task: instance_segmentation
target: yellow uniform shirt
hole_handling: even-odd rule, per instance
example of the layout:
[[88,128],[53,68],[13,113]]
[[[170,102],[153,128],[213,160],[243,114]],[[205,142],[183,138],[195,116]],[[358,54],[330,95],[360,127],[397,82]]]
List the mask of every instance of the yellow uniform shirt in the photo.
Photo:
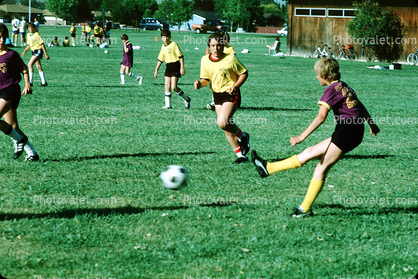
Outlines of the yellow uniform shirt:
[[44,44],[44,41],[41,36],[38,32],[36,32],[32,34],[29,33],[27,36],[27,45],[29,45],[31,50],[33,51],[37,50],[42,49],[42,44]]
[[85,32],[88,33],[92,32],[91,31],[91,27],[90,26],[86,26],[85,28]]
[[228,45],[229,46],[225,46],[224,49],[224,53],[230,55],[235,55],[236,53],[233,47]]
[[234,56],[230,55],[225,55],[221,60],[215,61],[210,58],[210,54],[202,57],[201,62],[201,70],[200,79],[206,79],[210,81],[210,88],[212,92],[219,93],[227,92],[236,82],[238,80],[239,76],[246,72],[247,70],[243,64]]
[[70,29],[70,33],[74,34],[73,33],[75,34],[76,32],[76,29],[73,25]]
[[94,29],[94,34],[97,35],[101,35],[103,33],[103,29],[99,26],[95,26]]
[[168,45],[162,45],[158,58],[159,61],[169,63],[173,63],[179,61],[183,56],[183,55],[179,47],[176,42],[171,41]]

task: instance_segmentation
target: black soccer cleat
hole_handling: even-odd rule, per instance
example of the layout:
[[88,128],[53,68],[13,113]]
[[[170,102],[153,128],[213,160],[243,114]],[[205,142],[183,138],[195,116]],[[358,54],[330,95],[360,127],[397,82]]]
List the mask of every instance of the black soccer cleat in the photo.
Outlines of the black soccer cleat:
[[240,140],[239,139],[239,144],[241,151],[242,155],[246,156],[245,155],[249,153],[250,148],[249,137],[250,139],[249,134],[244,132],[245,134],[245,136],[242,136]]
[[251,153],[252,162],[254,163],[259,174],[262,178],[269,176],[269,174],[267,170],[267,161],[258,156],[255,150],[254,149]]
[[15,150],[13,158],[16,159],[20,157],[24,150],[24,146],[25,146],[28,140],[28,138],[24,135],[15,145]]
[[185,107],[186,109],[190,109],[191,98],[189,96],[188,100],[184,100]]
[[25,161],[31,162],[35,161],[39,161],[39,155],[37,154],[32,156],[28,155],[25,159]]
[[314,214],[311,209],[305,212],[302,211],[300,207],[298,207],[294,209],[294,211],[288,216],[295,218],[314,217]]

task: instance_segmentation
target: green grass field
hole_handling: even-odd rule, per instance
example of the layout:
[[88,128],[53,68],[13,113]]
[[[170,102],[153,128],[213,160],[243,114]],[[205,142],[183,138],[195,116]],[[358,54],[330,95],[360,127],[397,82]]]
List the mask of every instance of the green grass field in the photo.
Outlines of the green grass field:
[[[366,62],[340,61],[342,77],[357,93],[379,125],[381,132],[376,138],[366,133],[363,143],[335,165],[328,175],[324,189],[314,205],[315,218],[293,220],[288,213],[303,200],[317,162],[311,162],[299,169],[280,173],[261,180],[252,164],[234,165],[235,156],[222,132],[215,124],[215,113],[204,108],[211,98],[209,88],[194,91],[193,82],[199,78],[201,56],[205,55],[207,34],[173,33],[173,40],[178,42],[185,56],[186,73],[178,85],[192,98],[191,109],[186,111],[180,98],[173,95],[172,110],[164,111],[164,67],[160,69],[158,80],[153,77],[161,42],[159,32],[138,32],[114,30],[111,36],[117,39],[106,54],[100,49],[79,44],[73,48],[47,48],[50,60],[41,60],[49,87],[40,87],[40,79],[36,69],[32,96],[23,97],[18,110],[19,124],[41,157],[40,161],[31,163],[12,159],[13,151],[12,141],[4,135],[0,143],[0,241],[0,273],[7,278],[195,278],[412,278],[418,271],[418,242],[417,133],[418,121],[416,95],[417,67],[402,65],[402,70],[369,70]],[[268,160],[288,157],[331,135],[334,128],[332,112],[325,123],[304,142],[292,149],[289,137],[299,135],[318,113],[317,103],[325,88],[320,86],[312,69],[316,59],[268,57],[265,45],[273,43],[275,36],[233,34],[232,40],[237,56],[249,71],[249,78],[241,90],[243,98],[242,107],[236,114],[239,127],[251,134],[251,147]],[[119,38],[124,31],[128,34],[132,43],[144,48],[135,51],[133,72],[144,77],[143,85],[139,87],[133,78],[126,77],[126,85],[121,86],[119,72],[122,55],[122,43]],[[183,165],[191,172],[187,187],[176,192],[163,187],[158,175],[170,164]],[[44,39],[67,36],[69,28],[40,27]],[[239,53],[245,48],[251,51],[247,54]],[[29,52],[23,61],[29,62]]]

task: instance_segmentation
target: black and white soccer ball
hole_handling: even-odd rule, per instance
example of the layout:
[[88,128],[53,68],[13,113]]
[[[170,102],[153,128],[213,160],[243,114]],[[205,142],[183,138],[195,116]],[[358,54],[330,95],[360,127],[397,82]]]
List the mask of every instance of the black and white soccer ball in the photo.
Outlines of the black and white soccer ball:
[[184,186],[185,185],[188,178],[189,172],[183,166],[175,165],[169,165],[167,169],[161,173],[160,177],[162,180],[164,186],[169,189],[173,190],[177,190]]

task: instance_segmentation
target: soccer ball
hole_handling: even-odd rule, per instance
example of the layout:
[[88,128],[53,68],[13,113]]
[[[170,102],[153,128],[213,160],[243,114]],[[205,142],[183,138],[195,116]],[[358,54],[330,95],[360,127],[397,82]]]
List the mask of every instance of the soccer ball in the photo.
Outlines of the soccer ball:
[[160,176],[165,187],[172,190],[177,190],[184,186],[189,174],[187,170],[184,167],[176,165],[171,165],[169,166],[168,166],[167,170],[162,172]]
[[93,44],[90,44],[89,47],[92,48],[94,47]]
[[104,53],[107,54],[110,52],[107,50],[105,50]]

